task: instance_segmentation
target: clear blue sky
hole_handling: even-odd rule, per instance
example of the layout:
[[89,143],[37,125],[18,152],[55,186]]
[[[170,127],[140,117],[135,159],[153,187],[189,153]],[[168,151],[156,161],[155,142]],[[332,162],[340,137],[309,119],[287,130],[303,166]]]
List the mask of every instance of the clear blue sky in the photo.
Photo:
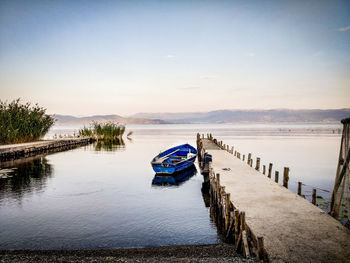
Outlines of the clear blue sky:
[[49,113],[80,115],[101,114],[118,114],[127,115],[139,112],[158,112],[205,111],[218,109],[315,108],[335,108],[350,107],[350,1],[176,1],[32,1],[0,0],[0,100],[11,100],[20,96],[25,101],[37,102],[47,108]]

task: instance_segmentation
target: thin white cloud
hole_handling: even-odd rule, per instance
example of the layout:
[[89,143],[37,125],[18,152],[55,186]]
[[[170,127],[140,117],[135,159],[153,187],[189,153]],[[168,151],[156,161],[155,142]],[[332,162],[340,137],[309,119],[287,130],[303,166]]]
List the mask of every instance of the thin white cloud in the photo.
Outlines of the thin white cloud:
[[350,30],[350,26],[345,26],[347,27],[342,27],[337,29],[337,31],[343,32],[348,31]]
[[247,56],[251,57],[255,57],[255,53],[251,52],[250,52],[246,54],[248,55]]
[[173,59],[177,56],[170,54],[169,54],[165,56],[165,58],[169,59]]
[[196,90],[200,89],[200,86],[190,86],[186,87],[181,87],[177,89],[184,90]]
[[201,78],[199,79],[215,79],[219,77],[216,75],[204,75],[199,77]]

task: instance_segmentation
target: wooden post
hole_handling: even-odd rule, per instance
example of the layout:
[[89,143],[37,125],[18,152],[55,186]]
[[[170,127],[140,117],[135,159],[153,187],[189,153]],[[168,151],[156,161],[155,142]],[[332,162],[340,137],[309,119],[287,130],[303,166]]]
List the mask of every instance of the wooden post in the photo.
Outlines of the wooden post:
[[283,186],[287,188],[288,188],[289,174],[289,169],[288,167],[284,167],[283,182]]
[[232,231],[233,228],[234,230],[234,213],[232,210],[229,215],[229,222],[230,220],[229,226],[226,233],[226,239],[228,239],[229,238]]
[[253,163],[253,159],[250,159],[250,167],[252,167]]
[[251,155],[251,153],[248,153],[248,157],[247,161],[248,165],[250,165]]
[[263,173],[265,176],[266,170],[266,165],[263,165]]
[[316,189],[313,189],[312,192],[312,204],[316,205]]
[[242,160],[243,161],[245,161],[245,155],[243,155]]
[[278,183],[279,181],[279,171],[275,171],[275,182]]
[[241,230],[242,231],[246,229],[245,226],[245,212],[244,211],[240,213],[240,217],[241,221],[240,224],[241,222],[240,226]]
[[239,218],[240,212],[237,208],[234,212],[234,216],[235,218],[234,222],[235,228],[234,227],[235,231],[235,242],[236,244],[240,241],[238,240],[239,234]]
[[272,168],[273,164],[271,163],[269,163],[268,173],[268,177],[271,178]]
[[258,236],[257,239],[258,255],[258,257],[260,260],[264,260],[264,240],[262,236]]
[[204,139],[204,134],[202,134],[202,139]]
[[235,153],[234,152],[234,147],[232,145],[231,150],[231,154]]
[[244,250],[246,258],[250,258],[250,254],[249,249],[247,235],[246,230],[243,230],[242,233],[242,237],[244,248]]
[[234,154],[235,157],[237,155],[237,151],[235,151]]
[[260,169],[260,159],[258,156],[256,159],[256,166],[255,168],[258,172]]
[[228,231],[229,224],[230,220],[229,222],[230,217],[229,219],[230,211],[230,202],[231,204],[230,197],[230,193],[226,193],[225,198],[225,231]]
[[302,183],[300,182],[298,182],[298,195],[301,196],[302,188]]
[[216,180],[218,188],[220,185],[220,175],[218,172],[216,175]]
[[240,158],[240,153],[238,151],[237,156],[239,160]]

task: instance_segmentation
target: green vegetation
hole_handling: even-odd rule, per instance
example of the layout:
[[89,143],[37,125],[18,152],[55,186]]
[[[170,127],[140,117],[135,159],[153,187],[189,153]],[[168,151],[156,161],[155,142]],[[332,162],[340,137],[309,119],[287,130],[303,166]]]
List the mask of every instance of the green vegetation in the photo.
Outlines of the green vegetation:
[[84,127],[84,128],[79,130],[79,136],[88,137],[92,137],[98,140],[107,140],[111,141],[120,139],[123,135],[125,131],[125,126],[113,123],[114,122],[109,122],[101,124],[97,122],[93,122],[92,128],[88,128]]
[[30,103],[22,104],[20,103],[20,99],[16,99],[10,103],[4,102],[0,100],[0,144],[18,143],[35,141],[43,137],[54,123],[54,119],[52,116],[45,114],[46,110],[37,104],[32,107]]

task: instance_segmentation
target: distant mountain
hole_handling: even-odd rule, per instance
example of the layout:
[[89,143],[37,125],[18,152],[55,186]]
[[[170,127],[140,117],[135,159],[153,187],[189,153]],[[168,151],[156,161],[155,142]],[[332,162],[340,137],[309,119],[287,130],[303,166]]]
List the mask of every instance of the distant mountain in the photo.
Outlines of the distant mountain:
[[206,112],[195,112],[173,113],[138,113],[130,117],[134,118],[161,119],[168,122],[177,123],[231,123],[254,122],[337,122],[344,118],[350,117],[350,109],[341,109],[319,110],[320,109],[303,110],[275,109],[273,110],[221,110]]
[[88,126],[90,124],[94,121],[103,122],[111,121],[116,122],[123,124],[162,124],[167,123],[167,122],[157,119],[150,119],[133,117],[127,118],[129,117],[124,117],[117,115],[98,115],[83,117],[76,117],[68,115],[55,115],[56,123],[56,125],[62,125],[60,126],[69,125],[84,125]]
[[320,109],[310,110],[300,110],[278,109],[272,110],[221,110],[206,112],[163,113],[138,113],[129,117],[123,117],[119,115],[98,115],[83,117],[76,117],[68,115],[55,115],[55,119],[57,119],[56,125],[88,125],[94,121],[103,122],[111,121],[118,122],[122,124],[162,124],[173,123],[177,124],[184,123],[240,123],[259,122],[263,123],[274,122],[338,122],[342,119],[350,117],[350,109],[318,110]]

